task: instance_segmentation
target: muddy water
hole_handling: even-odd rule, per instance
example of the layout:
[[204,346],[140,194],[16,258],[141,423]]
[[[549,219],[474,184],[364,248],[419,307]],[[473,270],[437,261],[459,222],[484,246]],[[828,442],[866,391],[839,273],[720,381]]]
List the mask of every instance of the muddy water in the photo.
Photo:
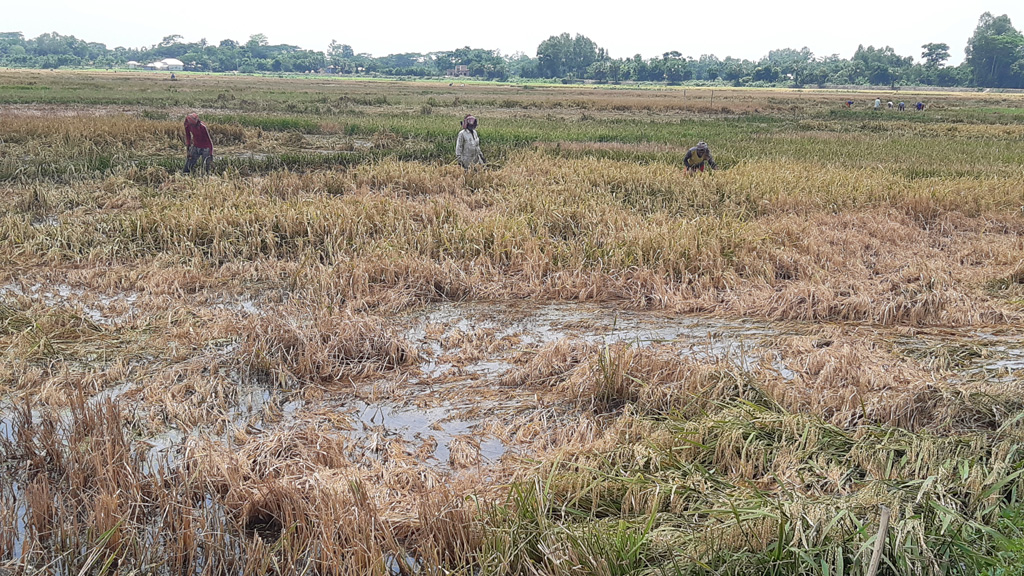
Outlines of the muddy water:
[[[516,397],[486,394],[502,376],[522,365],[522,358],[562,339],[608,346],[622,342],[641,347],[668,344],[683,357],[713,361],[722,359],[748,369],[760,362],[766,339],[780,332],[763,323],[621,311],[614,307],[576,304],[469,304],[443,303],[409,313],[393,325],[404,327],[397,333],[418,348],[420,364],[359,381],[355,388],[310,399],[297,390],[263,386],[232,374],[236,387],[227,409],[216,422],[185,429],[172,424],[138,439],[138,445],[145,453],[143,473],[156,475],[177,465],[191,443],[213,441],[234,448],[240,430],[248,442],[259,442],[262,436],[299,429],[314,422],[324,426],[323,413],[332,414],[329,433],[344,437],[354,463],[379,461],[394,454],[396,447],[409,457],[402,464],[425,467],[441,475],[469,472],[482,478],[490,476],[489,467],[500,465],[505,456],[522,452],[514,437],[497,437],[493,431],[504,421],[551,409],[526,394]],[[6,286],[0,294],[41,301],[49,305],[82,307],[86,294],[67,286]],[[124,381],[93,396],[89,402],[117,402],[129,407],[145,395],[136,382]],[[263,314],[256,302],[242,300],[225,303],[220,309],[244,316]],[[0,441],[13,442],[15,433],[11,411],[0,408]],[[121,319],[107,315],[94,298],[84,310],[94,321],[117,325]],[[18,508],[18,547],[24,534],[26,509]],[[10,497],[24,503],[19,493]],[[557,410],[551,421],[560,422]],[[466,458],[466,449],[477,452]]]
[[[626,343],[640,347],[656,344],[670,344],[679,349],[682,356],[700,360],[727,359],[741,368],[749,368],[760,359],[761,348],[758,344],[764,337],[778,335],[780,331],[769,324],[746,320],[730,320],[623,310],[614,307],[575,303],[532,306],[524,304],[500,305],[446,303],[429,308],[407,320],[414,325],[405,335],[411,342],[422,342],[421,350],[427,358],[443,356],[441,343],[457,332],[465,334],[477,332],[492,333],[496,339],[513,338],[520,344],[516,349],[535,348],[566,339],[589,343],[607,345]],[[498,375],[510,367],[499,355],[462,368],[486,376]],[[440,325],[444,331],[441,336],[425,341],[427,328]],[[421,367],[428,375],[446,367],[428,361]]]
[[1024,379],[1024,337],[1018,333],[977,331],[953,334],[943,333],[935,335],[922,334],[912,338],[898,338],[895,343],[903,353],[949,372],[951,382],[960,382],[984,380],[991,382],[1010,382]]
[[[527,452],[514,435],[498,436],[503,423],[549,410],[555,423],[573,407],[553,409],[527,394],[492,393],[500,379],[547,345],[564,341],[583,342],[600,346],[624,343],[640,348],[657,346],[660,352],[672,350],[682,358],[703,362],[726,362],[742,370],[771,370],[785,378],[795,378],[778,347],[780,339],[814,333],[820,326],[632,311],[606,305],[571,303],[443,303],[422,307],[388,323],[395,334],[417,347],[419,364],[359,380],[353,385],[319,395],[304,395],[300,388],[270,387],[230,374],[234,386],[228,406],[215,423],[204,423],[187,429],[174,426],[151,429],[137,441],[146,454],[143,472],[150,474],[175,467],[191,443],[213,441],[234,448],[240,430],[248,442],[259,442],[267,435],[295,430],[314,423],[343,438],[354,463],[382,460],[399,448],[409,457],[403,464],[422,467],[443,476],[465,470],[484,478],[507,457]],[[889,339],[898,352],[926,363],[934,360],[952,380],[1020,380],[1024,374],[1024,337],[1018,332],[922,331]],[[81,309],[93,321],[118,327],[135,301],[136,295],[95,296],[66,285],[0,285],[0,305],[11,298]],[[116,402],[129,407],[144,396],[137,383],[125,380],[94,395],[89,402]],[[16,503],[16,548],[22,546],[26,512],[21,485],[10,483],[1,499]],[[16,443],[16,420],[10,399],[0,399],[0,446]],[[212,304],[211,308],[245,317],[266,314],[257,301],[244,298]],[[477,453],[467,466],[457,452],[463,455],[467,445]],[[230,344],[219,353],[230,357],[237,345]]]
[[[564,339],[607,346],[623,342],[634,346],[671,345],[681,356],[710,361],[725,360],[747,370],[761,361],[759,344],[765,337],[779,334],[767,324],[741,320],[737,321],[624,311],[613,307],[572,303],[547,305],[474,303],[444,303],[427,307],[404,317],[399,324],[408,328],[400,335],[419,348],[421,363],[409,371],[404,401],[397,402],[356,400],[338,408],[353,416],[358,431],[380,432],[411,444],[427,442],[437,444],[426,464],[444,468],[450,456],[449,447],[454,437],[473,436],[479,441],[480,458],[484,463],[495,462],[510,448],[499,439],[479,432],[488,423],[531,410],[531,406],[481,397],[468,397],[457,390],[472,383],[485,386],[516,368],[516,359],[525,351],[534,351]],[[440,396],[446,400],[436,404],[423,396]]]
[[[727,319],[619,309],[609,305],[570,303],[441,303],[423,307],[395,320],[396,334],[411,343],[419,352],[420,364],[363,381],[352,392],[337,392],[313,401],[286,390],[267,388],[234,376],[239,392],[216,428],[202,425],[190,430],[166,429],[142,440],[149,446],[149,467],[172,466],[182,445],[201,437],[230,439],[232,429],[257,434],[295,427],[327,410],[341,423],[334,432],[345,436],[354,450],[370,455],[381,441],[424,447],[414,451],[425,465],[442,470],[448,468],[452,442],[462,437],[476,440],[481,464],[497,463],[509,451],[516,452],[515,444],[485,433],[493,423],[540,409],[528,399],[491,396],[480,393],[517,367],[517,362],[550,344],[566,340],[601,345],[624,343],[637,347],[658,346],[695,361],[726,362],[742,370],[769,369],[786,378],[795,377],[776,347],[779,338],[815,328],[741,319]],[[1019,334],[965,333],[897,338],[896,347],[918,356],[953,355],[952,376],[962,380],[984,378],[1016,379],[1024,372],[1024,341]],[[114,304],[122,314],[135,303],[135,294],[97,297],[66,285],[47,286],[7,284],[0,287],[0,301],[14,297],[41,301],[50,306],[79,306],[95,323],[116,324],[124,319],[107,311]],[[126,382],[100,392],[93,400],[135,401],[136,385]],[[256,301],[245,299],[212,305],[246,317],[264,313]],[[0,439],[11,440],[10,419],[0,420]]]
[[[461,435],[470,435],[479,421],[452,418],[450,409],[444,406],[424,409],[412,407],[390,406],[382,404],[368,404],[358,401],[351,404],[352,414],[362,430],[382,430],[384,434],[400,437],[404,442],[411,444],[420,444],[427,442],[437,445],[427,462],[443,466],[449,460],[450,452],[448,447],[454,438]],[[485,463],[496,463],[504,453],[506,448],[499,440],[492,438],[484,438],[480,443],[480,454]]]
[[124,312],[115,313],[111,310],[132,310],[134,304],[138,298],[137,294],[125,293],[112,296],[88,294],[85,290],[65,284],[42,285],[37,283],[28,285],[16,283],[8,283],[0,286],[0,304],[8,297],[16,296],[43,303],[49,307],[65,306],[79,307],[86,317],[95,323],[109,326],[123,320]]
[[[787,379],[795,376],[777,348],[779,338],[813,331],[817,326],[772,324],[768,322],[624,310],[611,306],[575,303],[535,304],[517,303],[443,303],[424,307],[397,320],[398,334],[419,349],[419,365],[360,384],[353,394],[330,397],[321,402],[309,402],[257,389],[236,406],[239,425],[271,404],[282,416],[277,421],[258,423],[259,427],[289,426],[300,422],[312,412],[326,408],[345,418],[349,425],[337,432],[348,436],[353,446],[368,453],[383,439],[415,446],[437,446],[424,452],[422,465],[447,469],[452,441],[461,437],[472,437],[478,442],[481,463],[498,462],[507,451],[516,451],[515,445],[485,433],[490,424],[541,409],[528,399],[502,399],[482,393],[533,353],[550,344],[565,340],[602,345],[626,343],[636,347],[659,346],[659,350],[672,349],[683,358],[703,362],[727,362],[742,370],[768,369]],[[983,352],[965,355],[964,364],[948,368],[955,380],[998,374],[1005,378],[1018,378],[1024,370],[1024,341],[1019,335],[971,333],[944,336],[938,343],[930,336],[908,338],[900,345],[930,350],[961,345],[966,340]],[[253,307],[244,306],[245,313],[253,313]]]
[[[500,398],[486,394],[486,389],[518,365],[516,359],[558,341],[569,340],[607,346],[622,342],[636,346],[669,345],[682,356],[704,361],[726,360],[743,369],[750,369],[762,361],[765,338],[778,335],[780,331],[765,323],[626,311],[614,307],[578,304],[475,304],[443,303],[412,312],[396,322],[405,329],[397,334],[418,348],[420,364],[375,379],[361,380],[353,393],[333,394],[313,402],[283,390],[263,388],[251,382],[238,381],[241,391],[226,415],[228,426],[215,435],[211,429],[169,430],[148,439],[150,467],[170,466],[183,443],[202,437],[216,436],[229,443],[232,430],[246,430],[249,434],[291,429],[329,410],[334,416],[336,434],[345,436],[356,460],[362,457],[376,458],[383,443],[397,443],[421,460],[421,464],[443,471],[450,468],[452,442],[461,438],[472,438],[480,465],[496,464],[508,451],[517,452],[516,446],[483,431],[491,425],[540,409],[533,399]],[[244,315],[261,313],[251,302],[227,307]]]

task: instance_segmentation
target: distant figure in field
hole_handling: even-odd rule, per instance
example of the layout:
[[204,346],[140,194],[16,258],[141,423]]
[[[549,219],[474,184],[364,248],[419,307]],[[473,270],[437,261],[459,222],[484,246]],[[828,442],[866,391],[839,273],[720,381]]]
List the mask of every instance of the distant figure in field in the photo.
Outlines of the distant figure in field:
[[905,102],[901,101],[898,104],[898,110],[902,112],[903,111],[905,111]]
[[887,104],[887,108],[891,110],[894,108],[894,104],[892,101],[888,101]]
[[478,123],[477,119],[471,115],[466,115],[462,121],[461,126],[462,130],[458,133],[456,148],[456,156],[459,163],[464,169],[469,169],[475,166],[484,164],[485,160],[480,147],[480,140],[476,130]]
[[176,79],[176,77],[174,73],[172,71],[170,80],[175,81]]
[[851,108],[854,103],[854,101],[852,100],[847,100],[846,102],[846,106],[847,108]]
[[918,112],[923,110],[925,106],[923,102],[919,101],[915,104],[915,108]]
[[203,168],[208,171],[212,169],[213,159],[213,144],[207,126],[201,121],[197,113],[189,113],[184,120],[185,132],[185,141],[187,148],[187,159],[184,169],[184,173],[190,173],[199,159],[203,157]]
[[717,169],[717,164],[715,162],[708,146],[705,142],[701,141],[696,146],[689,149],[686,154],[683,161],[688,173],[692,173],[697,171],[704,172],[706,163],[711,169]]
[[881,105],[881,101],[880,98],[876,98],[876,99],[874,102],[874,109],[876,110],[880,110]]

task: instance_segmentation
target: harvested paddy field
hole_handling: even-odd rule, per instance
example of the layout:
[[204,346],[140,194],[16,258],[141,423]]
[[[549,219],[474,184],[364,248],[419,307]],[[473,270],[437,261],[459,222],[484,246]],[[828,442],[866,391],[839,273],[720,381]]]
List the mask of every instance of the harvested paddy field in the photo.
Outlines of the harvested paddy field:
[[[18,574],[869,574],[876,549],[881,560],[874,574],[1011,574],[1024,569],[1024,396],[1024,96],[1003,94],[879,93],[882,98],[927,102],[925,112],[870,111],[876,93],[431,83],[180,75],[0,71],[0,570]],[[211,127],[216,159],[212,173],[184,176],[183,116],[193,110]],[[453,162],[459,119],[477,115],[488,168],[466,173]],[[680,167],[689,146],[709,142],[720,169],[691,176]]]

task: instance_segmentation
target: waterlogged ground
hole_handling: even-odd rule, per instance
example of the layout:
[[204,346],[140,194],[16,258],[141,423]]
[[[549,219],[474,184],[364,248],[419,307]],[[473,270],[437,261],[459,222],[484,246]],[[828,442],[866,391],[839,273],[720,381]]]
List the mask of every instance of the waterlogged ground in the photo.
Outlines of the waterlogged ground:
[[[488,468],[498,468],[507,454],[530,457],[534,434],[556,436],[569,417],[580,413],[579,405],[529,387],[511,386],[506,381],[543,350],[565,343],[605,350],[620,344],[637,349],[653,349],[696,364],[729,365],[740,371],[788,381],[798,381],[801,370],[784,343],[795,338],[816,338],[823,325],[794,322],[782,323],[667,312],[632,310],[609,304],[567,303],[508,302],[433,303],[387,320],[394,333],[416,351],[416,361],[402,368],[359,378],[350,390],[321,393],[314,398],[285,386],[270,386],[248,379],[236,372],[228,375],[236,392],[218,408],[217,417],[189,428],[179,425],[145,430],[136,441],[147,448],[150,468],[174,466],[183,450],[199,437],[230,444],[241,431],[253,442],[263,433],[277,433],[314,424],[345,439],[353,461],[400,455],[421,466],[445,473],[468,469],[486,476]],[[964,329],[868,330],[856,326],[832,325],[827,338],[819,337],[813,345],[822,349],[841,339],[884,341],[896,358],[916,358],[932,365],[930,384],[959,384],[975,381],[1017,382],[1024,374],[1024,331],[1007,327],[997,331]],[[0,298],[18,298],[47,306],[80,310],[89,321],[113,330],[132,319],[137,294],[98,296],[66,284],[8,284],[0,287]],[[89,402],[117,401],[130,410],[147,402],[140,385],[130,380],[91,395]],[[212,303],[211,309],[236,315],[239,321],[267,314],[253,299]],[[13,442],[12,407],[0,408],[0,433],[7,442]],[[526,442],[517,439],[515,422],[543,423]],[[226,342],[215,354],[230,355],[238,346]]]
[[[479,446],[481,464],[495,464],[507,450],[515,450],[515,438],[497,438],[485,432],[489,425],[524,413],[551,409],[528,395],[510,394],[500,381],[542,348],[564,341],[606,346],[622,343],[636,347],[657,346],[698,361],[734,363],[738,369],[752,370],[766,360],[783,374],[789,373],[770,346],[769,338],[785,328],[761,322],[624,310],[614,306],[571,303],[533,305],[521,302],[447,303],[432,305],[396,319],[404,331],[396,333],[418,350],[418,362],[394,374],[360,379],[354,395],[311,401],[293,398],[289,391],[261,386],[234,376],[241,392],[236,403],[226,406],[227,427],[218,426],[226,438],[235,429],[263,430],[269,427],[289,427],[328,411],[337,427],[368,455],[380,450],[380,442],[401,442],[411,447],[427,466],[447,467],[454,438],[472,438]],[[135,295],[83,299],[84,293],[67,285],[23,287],[10,283],[0,288],[0,296],[17,295],[46,305],[80,309],[91,322],[112,327],[130,318]],[[153,454],[170,454],[191,435],[208,432],[199,426],[191,431],[174,429],[140,441],[153,444]],[[94,403],[108,399],[130,404],[137,400],[138,387],[129,381],[91,396]],[[219,305],[243,317],[264,314],[252,301]],[[3,422],[9,433],[9,419]]]

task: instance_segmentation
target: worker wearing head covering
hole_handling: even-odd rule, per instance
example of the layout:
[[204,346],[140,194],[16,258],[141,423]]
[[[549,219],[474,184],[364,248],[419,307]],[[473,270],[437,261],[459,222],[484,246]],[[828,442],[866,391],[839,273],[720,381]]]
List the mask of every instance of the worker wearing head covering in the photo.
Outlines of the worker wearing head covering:
[[696,146],[689,149],[684,158],[684,164],[688,172],[700,171],[703,172],[706,164],[713,169],[717,169],[717,164],[715,162],[708,146],[705,142],[701,141]]
[[203,167],[207,170],[212,169],[213,155],[213,144],[207,126],[201,121],[197,113],[191,113],[186,116],[184,123],[185,129],[185,141],[187,148],[187,159],[184,169],[184,173],[190,173],[199,159],[203,158]]
[[459,163],[463,168],[468,169],[477,165],[483,165],[485,162],[480,146],[480,140],[476,130],[478,122],[474,116],[470,115],[466,115],[461,124],[462,128],[457,137],[456,152],[456,156]]

